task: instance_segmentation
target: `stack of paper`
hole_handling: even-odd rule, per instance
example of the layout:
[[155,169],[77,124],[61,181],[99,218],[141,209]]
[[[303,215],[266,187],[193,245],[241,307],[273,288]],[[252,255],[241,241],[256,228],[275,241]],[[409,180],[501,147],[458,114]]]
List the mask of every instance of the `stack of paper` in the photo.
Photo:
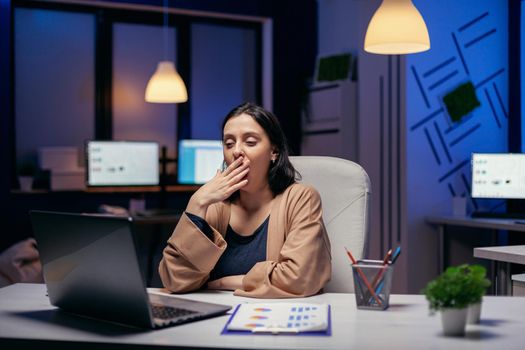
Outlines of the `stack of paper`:
[[81,190],[85,188],[85,168],[79,167],[78,150],[76,147],[41,147],[39,150],[39,161],[41,169],[50,170],[50,189],[54,191],[63,190]]

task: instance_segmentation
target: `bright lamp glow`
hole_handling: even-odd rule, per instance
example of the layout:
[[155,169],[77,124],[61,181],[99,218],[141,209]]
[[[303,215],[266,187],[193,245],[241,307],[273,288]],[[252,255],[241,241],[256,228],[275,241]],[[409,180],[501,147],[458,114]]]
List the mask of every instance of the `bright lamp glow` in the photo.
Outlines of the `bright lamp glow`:
[[169,61],[162,61],[158,63],[156,71],[150,79],[147,85],[145,95],[145,99],[147,102],[158,103],[180,103],[185,102],[188,100],[186,87],[182,79],[176,70],[173,62]]
[[157,68],[155,72],[148,82],[145,93],[145,101],[153,103],[180,103],[188,101],[186,85],[178,73],[173,62],[167,59],[168,55],[168,0],[164,0],[163,5],[163,37],[164,59],[158,63]]
[[420,13],[413,4],[411,0],[383,0],[380,6],[374,14],[368,26],[365,38],[364,46],[364,50],[371,53],[380,54],[406,54],[420,52],[430,49],[430,41],[426,25]]

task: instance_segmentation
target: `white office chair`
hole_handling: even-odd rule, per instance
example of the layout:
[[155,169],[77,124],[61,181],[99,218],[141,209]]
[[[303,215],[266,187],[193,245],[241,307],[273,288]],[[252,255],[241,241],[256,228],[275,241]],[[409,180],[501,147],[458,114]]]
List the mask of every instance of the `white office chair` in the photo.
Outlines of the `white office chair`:
[[354,292],[351,263],[344,249],[345,246],[350,250],[356,259],[363,258],[366,249],[369,226],[369,219],[370,181],[368,175],[361,166],[351,161],[339,158],[320,156],[297,156],[289,158],[302,177],[301,182],[311,185],[317,189],[321,197],[323,209],[323,218],[331,244],[332,262],[332,277],[329,283],[324,287],[324,292]]

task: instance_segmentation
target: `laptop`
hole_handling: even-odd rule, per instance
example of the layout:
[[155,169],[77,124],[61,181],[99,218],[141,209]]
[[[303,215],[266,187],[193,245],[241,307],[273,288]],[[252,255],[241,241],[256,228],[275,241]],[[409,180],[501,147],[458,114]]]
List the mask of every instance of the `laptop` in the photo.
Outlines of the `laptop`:
[[30,216],[42,263],[45,282],[51,304],[67,312],[83,316],[116,323],[143,328],[161,328],[225,314],[232,307],[148,293],[139,266],[132,230],[133,218],[96,215],[38,211],[31,211]]

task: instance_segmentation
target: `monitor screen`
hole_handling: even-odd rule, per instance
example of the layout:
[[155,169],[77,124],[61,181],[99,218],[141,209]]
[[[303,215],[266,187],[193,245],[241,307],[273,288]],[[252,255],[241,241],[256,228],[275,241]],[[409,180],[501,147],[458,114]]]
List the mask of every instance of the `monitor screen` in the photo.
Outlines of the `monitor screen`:
[[217,170],[221,168],[223,161],[223,148],[222,141],[218,140],[181,140],[179,143],[178,158],[178,184],[204,184],[216,175]]
[[159,185],[159,148],[158,143],[154,142],[132,141],[88,141],[86,145],[86,152],[87,186],[136,186]]
[[525,154],[516,154],[512,153],[502,154],[489,154],[473,153],[472,158],[472,198],[479,198],[508,199],[520,199],[525,198]]

